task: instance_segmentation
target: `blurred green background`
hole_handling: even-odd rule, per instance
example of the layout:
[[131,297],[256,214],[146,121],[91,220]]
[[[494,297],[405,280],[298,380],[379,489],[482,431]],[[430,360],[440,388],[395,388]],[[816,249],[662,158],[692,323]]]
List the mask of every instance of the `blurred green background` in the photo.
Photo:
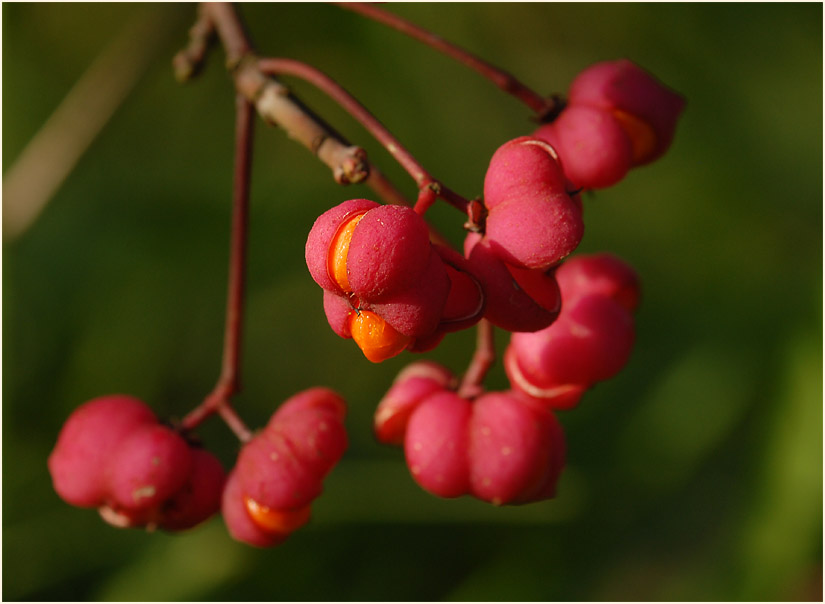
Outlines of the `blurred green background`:
[[[322,314],[321,295],[305,269],[302,245],[316,215],[348,198],[371,195],[359,185],[341,189],[322,165],[278,130],[262,126],[256,132],[242,393],[236,407],[251,426],[261,426],[285,397],[316,384],[334,387],[349,400],[350,450],[329,477],[310,524],[277,549],[257,550],[231,541],[220,518],[183,535],[114,530],[90,511],[68,507],[52,491],[45,461],[63,421],[77,404],[101,394],[124,391],[145,399],[163,416],[181,417],[211,389],[220,368],[232,174],[233,94],[217,48],[199,79],[182,87],[173,78],[169,60],[185,42],[196,5],[3,4],[3,176],[89,64],[129,25],[147,20],[159,34],[139,46],[150,61],[140,80],[31,228],[3,245],[3,599],[12,600],[822,600],[822,8],[821,4],[389,4],[384,6],[501,65],[542,93],[563,92],[576,73],[595,61],[627,57],[640,63],[689,99],[671,151],[656,164],[634,171],[618,186],[585,198],[587,229],[580,251],[610,250],[636,265],[645,285],[635,352],[625,372],[590,391],[577,409],[560,414],[568,440],[568,463],[556,500],[503,510],[467,498],[442,501],[420,490],[410,478],[401,452],[373,442],[371,412],[399,369],[416,357],[406,354],[375,367],[329,329]],[[335,7],[319,4],[254,4],[241,7],[260,54],[300,58],[331,74],[375,113],[437,177],[469,198],[479,194],[488,159],[500,143],[533,130],[528,110],[475,74],[394,31]],[[302,82],[284,80],[412,195],[411,182],[346,114]],[[474,333],[450,335],[430,357],[461,373],[470,359]],[[238,442],[217,419],[198,430],[206,444],[231,466]],[[462,217],[449,207],[435,207],[432,220],[452,241],[460,241]],[[507,387],[499,365],[489,376],[489,388]]]

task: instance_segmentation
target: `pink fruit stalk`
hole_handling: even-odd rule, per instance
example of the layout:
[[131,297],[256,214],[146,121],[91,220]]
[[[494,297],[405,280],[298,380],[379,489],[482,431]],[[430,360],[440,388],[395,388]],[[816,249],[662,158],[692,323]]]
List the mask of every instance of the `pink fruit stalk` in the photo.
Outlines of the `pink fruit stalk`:
[[604,188],[620,181],[630,168],[652,162],[666,152],[672,141],[678,119],[684,107],[684,99],[657,80],[650,74],[628,60],[618,60],[595,64],[578,75],[570,87],[567,106],[554,122],[542,126],[535,132],[535,136],[548,142],[555,147],[561,157],[566,176],[578,186],[590,189]]
[[98,508],[103,519],[118,527],[155,526],[169,530],[180,530],[191,527],[205,520],[218,511],[224,473],[217,459],[204,451],[192,448],[178,432],[157,423],[157,419],[148,407],[137,399],[121,395],[114,395],[91,400],[74,411],[62,429],[48,463],[55,489],[62,498],[73,505]]
[[429,241],[428,229],[422,218],[409,208],[398,206],[383,206],[365,199],[355,199],[343,203],[327,211],[318,218],[310,231],[306,246],[306,261],[312,277],[325,291],[324,309],[331,327],[340,336],[354,339],[369,360],[378,362],[396,355],[414,344],[416,339],[430,337],[436,332],[449,294],[451,282],[443,263]]
[[514,333],[505,354],[504,364],[511,386],[555,409],[567,409],[576,405],[587,388],[616,374],[629,359],[634,339],[634,324],[631,312],[638,303],[639,291],[638,278],[630,267],[613,256],[604,254],[571,258],[556,271],[561,288],[563,303],[559,318],[549,328],[533,333]]
[[346,410],[345,402],[333,391],[318,386],[292,396],[275,412],[265,428],[242,448],[223,495],[222,510],[229,532],[235,539],[261,547],[278,544],[309,519],[311,501],[321,493],[323,479],[341,457],[347,446],[347,438],[343,423]]

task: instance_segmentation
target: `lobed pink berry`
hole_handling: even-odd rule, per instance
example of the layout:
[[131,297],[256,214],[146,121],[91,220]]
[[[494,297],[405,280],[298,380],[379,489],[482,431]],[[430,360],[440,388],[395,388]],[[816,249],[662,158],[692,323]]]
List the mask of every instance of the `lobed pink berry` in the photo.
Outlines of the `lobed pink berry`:
[[579,255],[566,261],[556,272],[556,278],[563,294],[565,302],[571,302],[579,297],[593,294],[613,299],[629,312],[634,312],[638,306],[640,294],[640,281],[637,272],[628,264],[613,254],[607,253]]
[[230,474],[223,492],[221,508],[223,517],[229,533],[235,540],[259,547],[270,547],[282,543],[290,533],[304,525],[309,519],[310,511],[309,506],[295,510],[285,511],[273,510],[253,504],[250,509],[248,497],[244,495],[238,476],[238,472],[236,468]]
[[[528,394],[535,396],[541,391],[558,394],[552,391],[560,386],[573,385],[586,388],[597,382],[608,379],[614,375],[626,364],[631,352],[634,336],[632,315],[611,299],[594,295],[581,298],[569,306],[565,306],[558,320],[545,330],[529,334],[512,334],[510,344],[513,353],[504,366],[514,387],[522,388]],[[535,389],[524,388],[525,380]],[[541,399],[548,395],[543,392]]]
[[562,430],[552,413],[545,407],[534,404],[516,392],[488,393],[471,402],[452,392],[441,390],[420,401],[410,416],[405,437],[405,455],[413,478],[425,490],[442,497],[455,497],[468,494],[497,505],[523,503],[554,497],[556,485],[564,464],[564,442]]
[[578,246],[583,234],[583,224],[580,207],[567,191],[567,183],[554,148],[538,138],[521,137],[503,144],[493,155],[485,177],[484,198],[488,213],[486,220],[485,236],[493,252],[507,264],[521,268],[546,270],[567,256]]
[[611,111],[625,128],[634,144],[634,165],[646,164],[660,157],[671,144],[678,119],[684,109],[685,101],[683,97],[667,87],[648,72],[626,58],[614,61],[605,61],[591,66],[578,75],[571,84],[568,97],[569,104],[576,106],[589,106]]
[[294,395],[283,403],[267,425],[267,430],[280,431],[287,436],[294,455],[311,472],[322,477],[328,474],[344,453],[347,446],[347,438],[343,423],[346,415],[346,402],[332,390],[320,387],[314,387]]
[[604,188],[620,182],[630,168],[652,162],[663,154],[671,144],[678,119],[684,107],[684,99],[657,80],[650,74],[628,60],[618,60],[595,64],[578,75],[570,86],[567,105],[554,122],[541,126],[533,135],[554,146],[561,157],[565,175],[578,186],[590,189]]
[[438,330],[442,332],[452,332],[467,328],[477,323],[484,314],[486,299],[482,284],[468,260],[448,247],[434,244],[434,248],[444,263],[450,282],[449,293],[442,312]]
[[474,496],[497,505],[508,503],[525,503],[553,497],[564,463],[564,440],[561,428],[553,414],[523,399],[515,392],[490,392],[475,400],[470,426],[470,487]]
[[193,446],[190,450],[191,458],[191,470],[184,485],[170,498],[163,503],[159,516],[159,527],[165,530],[177,531],[191,528],[208,519],[220,509],[222,494],[226,478],[225,472],[219,460],[211,452]]
[[568,105],[554,122],[542,126],[533,134],[538,138],[546,141],[555,147],[563,160],[564,174],[578,186],[590,189],[599,189],[611,186],[622,180],[633,165],[633,147],[630,139],[618,120],[610,113],[587,106]]
[[405,440],[405,453],[408,466],[413,477],[425,490],[442,497],[457,497],[469,492],[469,462],[467,453],[469,444],[468,426],[472,412],[472,403],[452,392],[441,390],[421,401],[408,421]]
[[157,424],[138,427],[127,436],[113,453],[107,465],[108,485],[108,495],[115,506],[137,511],[157,506],[181,489],[189,476],[192,464],[189,447],[185,440],[178,433],[162,425]]
[[78,507],[98,507],[108,494],[108,485],[105,479],[105,469],[112,455],[127,435],[140,426],[156,423],[157,419],[149,407],[136,398],[123,395],[110,395],[94,399],[83,404],[73,412],[62,427],[55,447],[48,458],[48,465],[55,491],[67,502]]
[[509,331],[528,332],[540,330],[551,324],[557,317],[561,307],[561,296],[552,271],[521,269],[505,263],[497,256],[486,239],[475,233],[469,233],[465,240],[465,253],[474,273],[483,286],[486,303],[484,314],[485,318],[495,325]]
[[634,271],[615,257],[606,254],[575,258],[562,265],[557,271],[563,301],[562,310],[557,320],[547,328],[533,333],[514,333],[505,354],[504,365],[512,386],[554,408],[565,409],[576,405],[587,388],[616,374],[629,359],[634,339],[634,324],[631,312],[638,303],[638,280]]
[[409,418],[412,413],[423,400],[432,394],[450,388],[455,379],[451,372],[442,366],[432,362],[421,361],[408,366],[398,374],[391,387],[379,403],[374,416],[374,431],[379,442],[399,445],[403,443]]
[[223,515],[230,533],[235,539],[263,547],[279,543],[308,520],[311,501],[321,493],[323,479],[340,458],[347,447],[347,439],[343,424],[346,408],[344,401],[333,391],[319,387],[309,389],[290,398],[275,412],[265,428],[242,448],[224,494],[222,504]]
[[69,418],[62,429],[48,463],[56,492],[68,503],[82,507],[97,507],[104,520],[117,527],[158,526],[167,530],[182,530],[197,525],[218,511],[224,478],[223,470],[217,459],[209,453],[192,447],[178,432],[159,424],[151,410],[138,399],[121,395],[113,395],[92,400],[79,407]]
[[429,241],[428,229],[423,219],[410,208],[398,206],[382,206],[363,198],[345,202],[327,211],[317,219],[310,232],[306,246],[306,261],[312,277],[325,291],[324,309],[331,327],[340,336],[353,338],[370,361],[379,362],[416,345],[416,339],[430,340],[438,328],[451,286],[451,281],[443,262]]

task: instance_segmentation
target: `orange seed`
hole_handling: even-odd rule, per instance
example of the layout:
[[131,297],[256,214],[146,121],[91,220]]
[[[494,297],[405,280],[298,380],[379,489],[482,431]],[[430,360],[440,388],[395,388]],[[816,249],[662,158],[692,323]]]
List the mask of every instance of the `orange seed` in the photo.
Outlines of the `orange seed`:
[[351,217],[340,225],[330,244],[328,260],[328,273],[333,281],[345,292],[351,291],[348,279],[347,268],[347,258],[350,244],[353,233],[358,223],[363,218],[364,212]]
[[633,158],[633,163],[636,165],[643,163],[648,160],[656,148],[657,138],[653,128],[646,122],[628,113],[618,109],[614,109],[613,114],[629,137],[631,141]]
[[243,501],[247,512],[256,526],[267,533],[288,535],[308,522],[310,515],[310,504],[295,510],[277,510],[263,505],[245,495]]
[[412,340],[410,336],[403,335],[397,331],[383,319],[371,311],[361,310],[350,313],[350,330],[353,338],[368,360],[377,363],[395,356],[404,350]]

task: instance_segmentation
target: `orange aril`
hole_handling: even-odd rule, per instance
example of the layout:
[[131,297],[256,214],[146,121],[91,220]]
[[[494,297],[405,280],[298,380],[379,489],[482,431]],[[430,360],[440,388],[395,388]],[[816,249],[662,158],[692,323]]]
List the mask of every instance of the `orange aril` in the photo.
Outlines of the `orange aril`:
[[633,163],[636,165],[643,163],[648,160],[656,149],[657,141],[657,137],[652,127],[646,122],[624,111],[615,108],[612,113],[627,134],[631,141],[632,149]]
[[351,217],[340,225],[330,244],[328,260],[328,273],[331,279],[345,292],[349,292],[350,288],[347,271],[347,257],[352,236],[358,223],[363,218],[364,212]]
[[309,505],[293,510],[280,510],[271,508],[261,504],[248,496],[244,496],[243,501],[247,512],[254,524],[264,531],[269,533],[286,535],[296,530],[308,522],[311,510]]
[[398,332],[382,318],[373,312],[365,310],[356,310],[351,313],[350,320],[350,331],[353,338],[368,360],[377,363],[395,356],[404,350],[413,339]]

